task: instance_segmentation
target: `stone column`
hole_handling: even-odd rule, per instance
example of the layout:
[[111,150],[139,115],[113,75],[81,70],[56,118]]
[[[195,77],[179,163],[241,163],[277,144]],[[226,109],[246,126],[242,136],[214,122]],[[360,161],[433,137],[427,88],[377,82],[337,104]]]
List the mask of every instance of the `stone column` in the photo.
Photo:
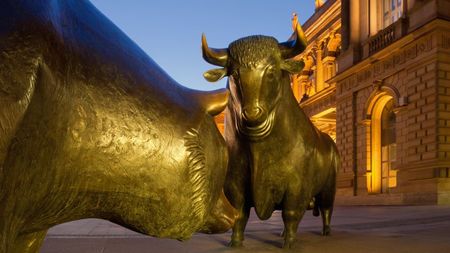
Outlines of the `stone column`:
[[377,7],[377,1],[375,0],[368,0],[370,1],[369,6],[369,30],[370,28],[369,35],[371,36],[375,35],[378,32],[379,22],[381,22],[379,19],[381,18],[378,12]]
[[321,42],[315,49],[316,57],[316,91],[319,92],[324,89],[324,77],[323,62],[322,60],[323,46]]

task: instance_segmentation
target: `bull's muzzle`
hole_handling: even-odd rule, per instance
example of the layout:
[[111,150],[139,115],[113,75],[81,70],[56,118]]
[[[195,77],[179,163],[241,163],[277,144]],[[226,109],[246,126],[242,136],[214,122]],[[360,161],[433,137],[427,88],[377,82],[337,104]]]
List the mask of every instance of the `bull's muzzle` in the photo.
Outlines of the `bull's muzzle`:
[[251,106],[253,107],[248,107],[244,108],[242,113],[242,117],[246,125],[250,127],[254,127],[259,125],[265,121],[267,117],[265,116],[267,115],[263,109],[261,107],[257,106]]

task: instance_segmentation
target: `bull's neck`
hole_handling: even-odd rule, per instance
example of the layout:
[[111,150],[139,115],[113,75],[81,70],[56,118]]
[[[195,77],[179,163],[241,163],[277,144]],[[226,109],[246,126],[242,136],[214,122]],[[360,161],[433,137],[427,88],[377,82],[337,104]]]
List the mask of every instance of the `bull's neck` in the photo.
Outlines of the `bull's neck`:
[[277,110],[275,118],[276,125],[274,126],[277,128],[289,129],[296,130],[300,130],[293,133],[284,132],[285,135],[294,134],[310,134],[309,131],[313,129],[306,128],[303,126],[308,126],[304,123],[309,121],[308,117],[300,107],[297,100],[294,95],[290,86],[289,80],[288,78],[283,85],[281,98],[277,106],[276,110]]
[[280,103],[280,107],[281,107],[285,110],[279,110],[281,111],[279,115],[287,116],[292,119],[300,118],[298,119],[303,120],[307,119],[307,116],[299,106],[298,102],[295,97],[291,89],[290,85],[283,85],[282,96]]

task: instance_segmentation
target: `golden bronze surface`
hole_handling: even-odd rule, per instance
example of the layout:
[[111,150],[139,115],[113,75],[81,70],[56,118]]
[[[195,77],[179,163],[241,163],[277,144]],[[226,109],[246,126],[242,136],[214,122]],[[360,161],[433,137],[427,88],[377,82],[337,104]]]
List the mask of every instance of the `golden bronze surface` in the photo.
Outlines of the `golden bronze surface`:
[[185,240],[198,231],[210,233],[227,231],[232,225],[235,213],[222,192],[228,158],[226,145],[214,123],[213,116],[221,112],[227,104],[228,91],[200,92],[183,87],[172,79],[130,39],[86,0],[52,0],[32,1],[2,0],[0,4],[0,253],[38,252],[47,230],[57,224],[83,218],[103,218],[147,235]]
[[208,81],[216,81],[225,76],[229,77],[227,86],[231,93],[226,112],[225,127],[225,136],[228,146],[230,158],[225,187],[225,193],[234,207],[238,210],[239,215],[234,226],[230,246],[241,246],[244,238],[243,234],[249,215],[252,205],[260,219],[268,219],[275,209],[281,209],[285,228],[284,237],[284,247],[291,248],[295,241],[298,225],[305,211],[312,207],[316,216],[321,213],[323,221],[323,235],[330,234],[330,224],[336,188],[336,175],[339,164],[339,155],[335,144],[329,136],[317,130],[306,115],[298,105],[290,87],[289,73],[299,73],[304,66],[303,62],[289,59],[306,49],[306,39],[300,26],[297,24],[294,39],[280,44],[275,38],[266,36],[250,36],[232,42],[227,49],[211,49],[207,44],[205,35],[202,39],[203,58],[208,62],[223,67],[207,71],[204,75]]

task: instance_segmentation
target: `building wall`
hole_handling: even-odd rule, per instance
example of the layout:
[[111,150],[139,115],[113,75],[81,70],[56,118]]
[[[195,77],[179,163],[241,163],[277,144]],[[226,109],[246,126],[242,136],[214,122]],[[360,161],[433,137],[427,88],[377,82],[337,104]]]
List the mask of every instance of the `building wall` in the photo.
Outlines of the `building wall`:
[[[317,85],[307,100],[302,100],[300,105],[311,118],[330,108],[336,107],[336,142],[341,155],[342,165],[337,177],[337,202],[343,204],[450,204],[450,30],[450,0],[403,0],[402,15],[393,24],[383,24],[381,9],[383,0],[343,0],[341,1],[329,1],[318,7],[315,14],[305,23],[309,41],[308,47],[304,54],[298,56],[306,61],[306,72],[294,78],[300,85],[296,95],[300,99],[307,90],[301,88],[308,82]],[[381,156],[378,151],[381,144],[374,141],[382,136],[374,115],[378,104],[391,98],[394,100],[396,139],[396,158],[389,173],[389,189],[380,188]],[[323,29],[323,23],[332,23],[333,17],[339,17],[334,33],[339,34],[340,54],[337,60],[337,76],[323,79],[325,85],[320,85],[322,76],[317,74],[321,62],[317,60],[323,42],[333,29]],[[342,13],[336,13],[334,7],[339,5]],[[309,76],[314,70],[313,81]]]
[[[450,160],[448,156],[450,149],[450,85],[449,73],[450,65],[449,43],[448,39],[450,22],[438,19],[434,19],[421,27],[399,38],[389,46],[349,67],[338,75],[336,92],[337,112],[337,144],[342,156],[342,167],[338,177],[338,201],[357,204],[442,204],[449,203],[449,174]],[[368,105],[377,95],[383,93],[394,97],[396,105],[397,158],[394,167],[397,171],[397,186],[385,194],[370,194],[370,188],[371,162],[371,123]]]
[[336,59],[339,54],[340,48],[340,31],[341,23],[340,18],[341,0],[316,1],[316,12],[302,25],[309,44],[303,53],[295,57],[295,59],[305,61],[305,67],[301,74],[292,76],[292,87],[294,94],[300,105],[318,129],[328,134],[334,139],[336,139],[336,119],[335,115],[336,107],[335,95],[336,83],[330,81],[335,75],[337,71],[337,64]]

